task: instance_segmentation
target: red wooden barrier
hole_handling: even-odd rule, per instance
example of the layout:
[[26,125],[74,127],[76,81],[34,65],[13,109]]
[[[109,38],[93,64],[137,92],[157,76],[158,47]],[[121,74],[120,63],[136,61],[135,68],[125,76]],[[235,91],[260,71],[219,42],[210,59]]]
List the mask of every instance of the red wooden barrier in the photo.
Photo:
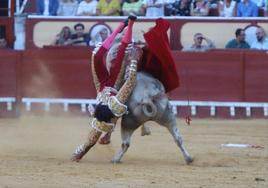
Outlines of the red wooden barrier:
[[[0,50],[0,98],[14,98],[14,102],[17,95],[17,76],[18,78],[17,66],[20,54],[19,52],[16,52],[12,50]],[[17,113],[16,109],[16,105],[17,104],[13,103],[8,104],[8,101],[2,101],[0,104],[0,117],[6,117],[15,116]]]
[[0,53],[0,97],[16,97],[17,93],[16,92],[16,87],[17,71],[16,73],[17,69],[16,67],[19,54],[19,53],[12,50],[1,50]]
[[243,74],[243,61],[242,52],[222,52],[200,53],[192,53],[174,52],[173,54],[177,65],[177,69],[179,73],[181,82],[181,87],[170,93],[171,99],[182,100],[186,100],[188,99],[193,100],[216,101],[244,101]]
[[[218,51],[203,53],[189,53],[174,51],[173,54],[177,66],[177,70],[180,76],[181,87],[168,94],[172,100],[211,101],[255,102],[268,102],[268,87],[267,83],[268,77],[268,54],[263,52],[249,51]],[[22,52],[7,50],[0,51],[0,97],[15,97],[19,102],[21,97],[44,98],[78,98],[95,99],[96,94],[91,75],[90,64],[90,60],[91,52],[85,47],[50,47],[43,49],[26,50]],[[241,114],[245,115],[245,109],[237,110],[238,118]],[[204,116],[209,117],[209,108],[205,108],[200,111],[206,111]],[[224,114],[228,114],[229,109],[226,106]],[[257,110],[257,114],[263,114],[262,110]],[[256,109],[252,109],[253,113],[255,113]]]
[[245,101],[249,101],[250,102],[255,101],[260,102],[264,101],[268,102],[268,53],[260,52],[254,51],[256,52],[250,52],[245,54]]
[[96,98],[95,90],[92,80],[91,82],[90,67],[90,60],[91,52],[86,48],[72,48],[52,47],[47,49],[39,50],[29,50],[25,51],[23,57],[22,62],[21,73],[22,77],[21,78],[22,81],[21,86],[21,95],[26,97],[36,97],[59,98]]

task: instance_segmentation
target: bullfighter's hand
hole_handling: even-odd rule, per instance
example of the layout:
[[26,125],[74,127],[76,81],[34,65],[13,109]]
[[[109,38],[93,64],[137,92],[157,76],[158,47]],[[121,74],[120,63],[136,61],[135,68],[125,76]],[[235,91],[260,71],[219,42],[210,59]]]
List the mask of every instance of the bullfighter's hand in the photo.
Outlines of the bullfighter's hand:
[[134,46],[134,47],[131,51],[129,55],[129,60],[137,60],[138,63],[140,59],[141,59],[142,55],[142,49],[136,46]]
[[125,55],[129,55],[133,49],[134,48],[134,44],[133,43],[129,43],[125,50]]

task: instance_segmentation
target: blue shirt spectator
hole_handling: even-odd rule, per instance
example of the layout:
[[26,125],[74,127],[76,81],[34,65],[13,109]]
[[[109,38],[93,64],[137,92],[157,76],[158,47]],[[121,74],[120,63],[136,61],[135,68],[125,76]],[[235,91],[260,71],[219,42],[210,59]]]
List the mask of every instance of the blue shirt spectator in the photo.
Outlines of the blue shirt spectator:
[[225,48],[233,48],[246,49],[250,48],[249,44],[245,41],[246,33],[245,35],[245,30],[240,28],[238,28],[235,32],[235,34],[236,38],[231,40],[226,44]]
[[238,2],[237,11],[237,17],[258,17],[258,8],[256,4],[250,0],[242,0],[239,4]]
[[42,15],[48,15],[53,16],[57,15],[57,11],[59,6],[59,1],[57,0],[49,0],[47,1],[48,3],[48,12],[46,12],[46,4],[46,0],[37,0],[37,4],[36,2],[37,8],[37,14]]

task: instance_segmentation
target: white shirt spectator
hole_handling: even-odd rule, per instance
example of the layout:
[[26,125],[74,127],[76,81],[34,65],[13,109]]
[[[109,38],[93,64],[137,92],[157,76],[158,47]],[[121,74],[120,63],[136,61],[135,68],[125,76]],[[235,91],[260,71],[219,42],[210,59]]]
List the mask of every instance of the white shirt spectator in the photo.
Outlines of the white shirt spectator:
[[252,49],[264,50],[268,50],[268,38],[267,37],[262,41],[261,42],[257,41],[257,40],[252,43],[251,46]]
[[143,5],[146,9],[146,13],[145,16],[150,17],[160,17],[164,16],[164,2],[165,4],[164,0],[143,0]]
[[218,5],[223,7],[220,7],[220,16],[225,17],[233,17],[234,15],[235,10],[236,6],[236,2],[233,0],[231,0],[229,7],[226,6],[228,5],[224,2],[222,1],[220,1],[220,5]]
[[260,27],[256,29],[256,40],[251,44],[251,48],[255,49],[264,50],[268,50],[268,37],[267,37],[264,29]]
[[76,0],[61,0],[59,6],[58,10],[57,15],[62,16],[72,16],[76,15],[77,8],[78,4]]
[[49,0],[44,0],[44,11],[43,15],[48,16],[49,14]]
[[80,2],[77,10],[77,14],[75,15],[82,16],[91,16],[96,14],[96,10],[97,4],[98,2],[95,0],[85,0],[81,2]]

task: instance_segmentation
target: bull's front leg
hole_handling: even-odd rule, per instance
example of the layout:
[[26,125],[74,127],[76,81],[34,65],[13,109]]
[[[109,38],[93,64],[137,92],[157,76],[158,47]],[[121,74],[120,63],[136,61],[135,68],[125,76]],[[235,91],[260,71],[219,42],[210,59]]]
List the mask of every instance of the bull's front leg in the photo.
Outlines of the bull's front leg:
[[121,160],[123,156],[126,152],[128,149],[130,145],[131,137],[134,131],[133,129],[127,130],[129,129],[125,129],[122,125],[121,130],[121,134],[122,142],[120,151],[114,155],[113,159],[112,157],[112,162],[115,163],[119,163]]

